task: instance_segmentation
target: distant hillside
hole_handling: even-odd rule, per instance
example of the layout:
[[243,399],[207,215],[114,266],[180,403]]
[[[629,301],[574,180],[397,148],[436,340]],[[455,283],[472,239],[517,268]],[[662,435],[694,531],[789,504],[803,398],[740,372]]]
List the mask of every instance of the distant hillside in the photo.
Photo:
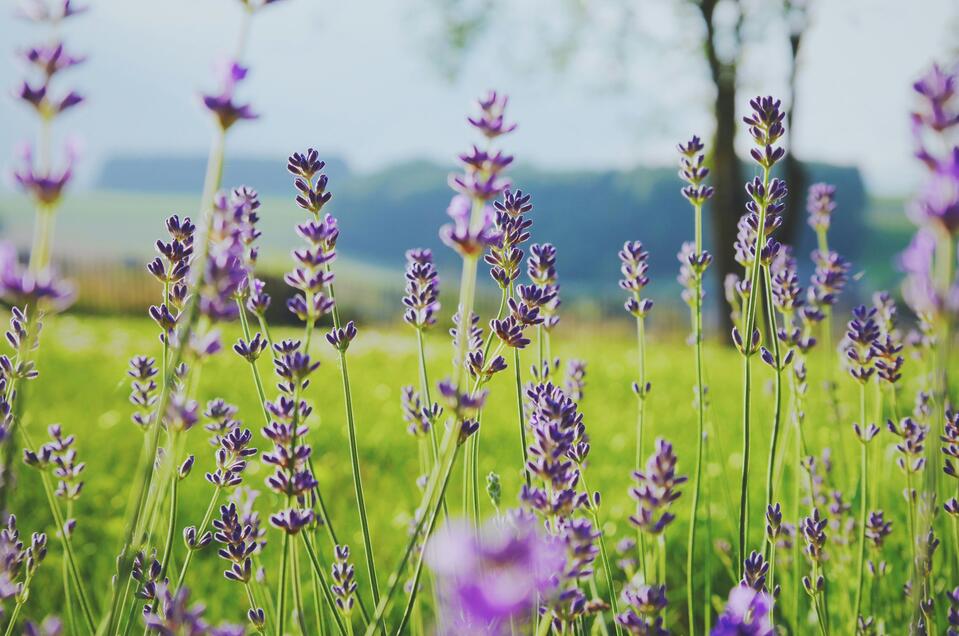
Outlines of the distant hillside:
[[[515,186],[533,194],[533,241],[555,243],[560,253],[559,269],[566,293],[584,291],[592,297],[615,296],[618,271],[617,251],[626,239],[642,239],[650,253],[653,282],[673,284],[678,266],[675,256],[682,242],[693,237],[692,213],[679,192],[681,184],[674,169],[639,167],[631,170],[562,172],[517,168],[510,175]],[[437,230],[447,219],[445,212],[452,193],[447,185],[448,167],[422,161],[408,161],[368,174],[351,173],[344,161],[335,158],[327,163],[333,199],[329,209],[339,217],[342,229],[341,252],[350,258],[395,270],[402,267],[404,250],[414,246],[433,247],[442,270],[456,266],[455,254],[441,246]],[[118,157],[105,163],[99,181],[100,189],[144,194],[195,193],[200,189],[205,158]],[[247,184],[259,190],[268,200],[264,208],[265,248],[268,254],[275,227],[280,239],[293,237],[286,229],[296,216],[289,177],[282,160],[232,159],[227,164],[223,183],[232,186]],[[831,235],[834,248],[856,262],[860,253],[866,195],[857,169],[813,163],[807,166],[810,182],[822,180],[836,184],[839,209]],[[804,257],[813,249],[814,235],[803,222],[799,254]],[[706,248],[732,250],[732,246],[711,245],[708,210],[706,216]],[[805,202],[805,192],[790,194]],[[152,229],[157,219],[150,219]]]
[[[676,255],[682,242],[693,236],[693,218],[689,207],[679,193],[680,182],[673,168],[639,168],[628,171],[573,172],[563,173],[517,169],[510,174],[515,186],[533,194],[533,241],[555,243],[560,253],[560,275],[568,285],[601,286],[590,293],[601,294],[605,288],[613,292],[619,267],[616,253],[626,239],[642,239],[650,253],[651,273],[656,278],[668,277],[671,281],[678,267]],[[447,168],[420,162],[398,165],[374,174],[355,177],[331,186],[335,194],[331,205],[340,219],[351,249],[365,258],[388,264],[401,262],[403,250],[410,246],[440,247],[436,227],[446,220],[445,210],[452,193],[446,185]],[[806,167],[812,181],[826,180],[836,185],[839,210],[831,234],[834,246],[848,258],[857,259],[867,195],[857,169],[815,164]],[[804,255],[813,249],[814,235],[803,223],[799,252]],[[441,263],[452,264],[456,259],[449,249],[437,249]],[[709,214],[706,218],[707,247],[716,252],[709,239]],[[804,202],[806,193],[798,193]]]
[[[102,165],[94,186],[97,190],[174,194],[199,192],[202,188],[207,158],[202,156],[152,156],[120,155],[107,159]],[[224,183],[253,185],[261,194],[285,194],[289,192],[290,181],[284,161],[260,158],[227,158],[224,167]],[[331,180],[340,181],[349,177],[350,171],[346,162],[338,157],[326,157],[326,171]]]

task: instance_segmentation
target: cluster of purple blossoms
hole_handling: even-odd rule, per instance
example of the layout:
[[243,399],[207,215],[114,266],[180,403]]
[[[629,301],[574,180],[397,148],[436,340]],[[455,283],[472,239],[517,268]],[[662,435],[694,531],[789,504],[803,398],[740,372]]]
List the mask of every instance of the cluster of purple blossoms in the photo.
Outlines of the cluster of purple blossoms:
[[33,533],[29,543],[25,545],[19,534],[16,517],[12,514],[7,517],[5,526],[0,531],[0,601],[15,598],[19,601],[25,601],[33,578],[47,552],[47,536],[41,533]]
[[836,189],[834,185],[823,183],[816,183],[809,187],[807,198],[808,225],[818,234],[825,234],[830,228],[832,216],[836,208],[835,197]]
[[678,487],[687,481],[687,477],[677,473],[676,468],[678,460],[673,450],[672,444],[661,438],[656,440],[656,451],[649,457],[644,471],[636,471],[632,474],[638,485],[630,489],[630,496],[638,502],[635,514],[630,516],[630,522],[644,532],[654,535],[661,534],[676,516],[669,511],[670,506],[682,495]]
[[[35,111],[43,126],[48,127],[53,119],[83,102],[84,98],[74,90],[57,93],[53,90],[54,79],[64,71],[82,63],[86,58],[69,53],[57,34],[63,20],[81,13],[83,9],[70,9],[50,10],[46,5],[36,4],[37,10],[24,12],[24,17],[37,22],[47,23],[55,38],[50,42],[25,48],[19,54],[23,62],[39,78],[37,82],[23,80],[15,95]],[[57,170],[41,161],[39,166],[35,163],[32,150],[27,145],[22,154],[22,165],[14,173],[14,178],[19,187],[33,199],[36,205],[49,211],[56,206],[73,175],[74,151],[68,147],[66,164],[62,169]]]
[[[28,333],[27,307],[21,309],[13,305],[9,323],[10,327],[5,333],[6,340],[14,350],[14,358],[0,354],[0,443],[7,439],[16,423],[13,408],[17,395],[17,385],[21,380],[26,381],[35,379],[39,374],[33,361],[27,358],[26,354],[38,347],[38,335],[42,324],[38,321],[34,322],[32,334]],[[0,484],[6,477],[0,471]]]
[[[948,410],[945,415],[945,422],[943,434],[940,438],[942,443],[941,450],[946,457],[943,468],[945,474],[959,481],[959,467],[954,461],[959,461],[959,412]],[[945,502],[944,508],[947,513],[959,520],[959,499],[953,497]]]
[[334,302],[327,289],[334,279],[329,267],[336,256],[335,248],[339,235],[337,220],[330,214],[321,215],[322,209],[333,195],[327,191],[328,179],[322,172],[326,163],[319,160],[317,151],[311,148],[303,153],[295,153],[288,158],[288,171],[294,176],[294,186],[298,193],[296,199],[297,205],[311,214],[312,218],[297,226],[297,232],[306,243],[306,247],[292,251],[297,264],[285,277],[285,282],[299,292],[287,302],[288,309],[304,322],[313,322],[333,311]]
[[494,201],[496,237],[483,259],[491,266],[490,275],[502,289],[511,289],[521,272],[520,266],[524,253],[520,248],[530,237],[529,231],[533,222],[525,216],[533,209],[530,195],[520,190],[513,191],[506,189],[503,194],[503,200]]
[[544,516],[552,532],[558,532],[557,522],[561,519],[570,517],[576,509],[590,504],[587,493],[577,491],[580,479],[579,465],[585,460],[590,448],[582,416],[576,403],[559,387],[547,383],[534,385],[526,391],[530,409],[529,428],[532,433],[532,439],[528,451],[527,472],[543,480],[545,488],[528,485],[523,486],[520,497],[523,502]]
[[38,308],[47,313],[63,311],[71,305],[76,295],[74,286],[60,278],[50,266],[39,272],[34,272],[22,265],[19,261],[16,249],[12,244],[0,240],[0,296],[7,304],[28,308]]
[[357,585],[355,578],[355,570],[353,565],[350,561],[350,548],[345,545],[336,545],[334,550],[335,560],[331,567],[332,580],[331,589],[334,596],[334,601],[338,609],[348,621],[354,607]]
[[234,503],[220,506],[220,517],[213,520],[214,534],[214,539],[223,546],[218,552],[219,556],[230,563],[229,568],[224,572],[224,576],[229,580],[245,583],[250,581],[253,575],[252,554],[257,550],[257,543],[250,525],[242,523]]
[[218,92],[201,95],[204,106],[214,115],[221,131],[225,132],[238,121],[258,118],[249,104],[239,103],[236,98],[236,91],[239,85],[247,76],[249,69],[235,61],[231,60],[222,63],[218,71],[220,78],[220,87]]
[[163,286],[164,292],[162,304],[149,307],[149,314],[161,331],[160,337],[161,341],[169,344],[174,334],[178,319],[187,301],[189,277],[194,250],[196,227],[188,217],[181,220],[179,216],[173,215],[166,220],[165,225],[170,237],[168,242],[158,239],[155,244],[158,256],[146,266],[148,270]]
[[233,421],[230,427],[223,432],[215,435],[217,446],[215,457],[216,469],[211,473],[206,473],[206,479],[215,486],[222,488],[232,488],[242,483],[242,475],[247,465],[247,458],[255,456],[258,450],[249,446],[252,440],[252,432],[248,429],[241,429],[238,421]]
[[746,586],[739,585],[734,587],[730,592],[726,606],[710,636],[774,636],[776,629],[773,623],[773,599],[765,592]]
[[86,466],[84,462],[79,462],[77,458],[77,450],[73,447],[76,440],[74,435],[64,436],[62,428],[58,423],[48,427],[48,433],[51,439],[36,450],[24,449],[24,461],[27,465],[38,469],[42,471],[51,470],[53,475],[57,479],[56,496],[71,501],[76,500],[79,496],[84,484],[80,477]]
[[665,627],[665,623],[662,614],[668,605],[666,585],[648,585],[644,584],[636,586],[630,585],[623,590],[623,599],[626,603],[627,609],[615,617],[616,622],[630,634],[637,636],[668,636],[670,632]]
[[811,515],[802,519],[800,526],[800,532],[805,542],[804,552],[813,566],[813,574],[809,576],[804,576],[802,582],[805,590],[811,597],[817,597],[825,591],[825,579],[821,572],[821,566],[826,557],[825,549],[827,537],[825,531],[828,522],[826,518],[821,515],[818,508],[814,508]]
[[308,353],[303,352],[299,341],[286,340],[274,345],[275,354],[274,365],[280,381],[278,385],[281,395],[274,401],[265,403],[271,419],[269,425],[263,428],[263,433],[274,445],[271,451],[262,455],[262,462],[276,467],[274,473],[268,477],[266,483],[271,490],[283,496],[290,502],[296,501],[300,507],[291,507],[271,516],[270,520],[273,525],[293,535],[315,520],[313,510],[306,508],[307,496],[316,487],[316,481],[307,464],[312,451],[309,445],[302,443],[308,430],[304,422],[313,410],[299,395],[309,384],[309,376],[318,368],[320,363],[312,361]]
[[189,590],[182,586],[174,592],[167,583],[157,584],[156,605],[144,607],[143,621],[148,632],[159,634],[163,636],[178,634],[193,636],[241,636],[246,632],[243,627],[227,624],[212,628],[204,618],[205,608],[201,603],[189,605]]
[[[725,282],[728,296],[738,296],[733,303],[734,314],[739,313],[735,308],[742,304],[751,308],[759,304],[748,300],[758,284],[758,266],[769,268],[782,247],[770,236],[781,225],[787,188],[782,180],[768,177],[776,163],[785,156],[785,150],[777,144],[785,132],[783,122],[786,114],[781,107],[781,102],[771,97],[756,97],[749,102],[752,112],[743,118],[755,145],[750,151],[750,155],[763,171],[763,178],[755,177],[745,185],[748,198],[745,213],[737,224],[737,237],[734,245],[736,261],[744,267],[745,275],[742,280],[730,279]],[[741,334],[739,326],[734,327],[732,335],[735,345],[746,356],[752,355],[759,350],[759,331],[754,324],[748,324],[753,333]],[[745,317],[747,322],[754,318],[748,311]]]
[[887,384],[894,385],[902,376],[901,371],[905,361],[902,355],[903,347],[901,335],[896,327],[897,306],[894,300],[888,292],[880,291],[873,294],[873,302],[879,327],[879,336],[876,340],[873,347],[874,363],[878,377]]
[[[483,384],[494,375],[506,369],[506,362],[504,357],[498,354],[491,356],[485,349],[482,327],[479,326],[479,316],[472,312],[469,328],[465,335],[467,339],[467,355],[465,366],[471,377]],[[478,400],[482,406],[481,392],[476,392],[471,396],[467,395],[459,396],[449,382],[442,381],[439,386],[440,393],[447,401],[449,406],[455,410],[460,403],[470,411],[469,405]],[[461,325],[461,316],[458,312],[452,316],[453,326],[448,330],[454,344],[458,343]]]
[[583,400],[586,384],[586,362],[578,359],[570,359],[567,364],[566,369],[566,379],[564,385],[565,392],[574,402],[579,403]]
[[534,287],[538,288],[542,297],[548,297],[549,301],[542,301],[539,313],[543,320],[543,328],[548,332],[555,328],[559,322],[558,310],[561,303],[559,295],[560,288],[556,268],[556,248],[550,243],[533,244],[530,249],[530,255],[527,265],[527,274]]
[[405,294],[403,298],[403,303],[406,307],[404,314],[404,320],[410,325],[417,329],[422,330],[435,325],[440,309],[439,296],[439,277],[433,259],[432,252],[428,249],[419,248],[406,251],[407,265],[405,275],[406,281]]
[[564,564],[563,547],[542,532],[531,517],[521,514],[511,514],[487,525],[478,532],[472,527],[449,525],[431,538],[426,549],[426,558],[436,577],[440,605],[438,633],[446,635],[470,633],[481,633],[497,635],[510,633],[510,621],[519,624],[527,620],[537,603],[548,599],[556,590],[555,574]]
[[704,145],[699,137],[694,135],[687,143],[678,145],[678,149],[681,155],[679,177],[688,184],[682,191],[685,198],[695,206],[702,206],[714,193],[714,189],[710,186],[705,185],[705,180],[709,174],[709,169],[705,167]]
[[887,420],[887,429],[893,434],[900,438],[896,448],[900,455],[896,462],[905,474],[915,474],[922,470],[925,465],[925,441],[929,431],[929,427],[918,422],[912,417],[907,416],[901,419],[898,424],[891,419]]
[[411,386],[404,386],[401,390],[401,403],[404,422],[408,424],[407,431],[415,437],[425,436],[431,431],[432,424],[441,412],[439,405],[434,403],[430,408],[423,406],[419,393]]
[[919,98],[919,107],[912,115],[912,126],[917,158],[926,166],[928,173],[926,182],[909,208],[909,216],[919,228],[911,244],[900,256],[900,266],[906,276],[904,284],[904,299],[917,314],[939,315],[942,311],[955,312],[957,308],[956,280],[936,281],[937,261],[952,257],[947,253],[942,253],[937,244],[940,239],[954,241],[959,228],[959,148],[956,144],[954,133],[959,127],[959,98],[955,95],[959,81],[956,74],[935,64],[913,87]]
[[653,300],[641,297],[643,289],[649,284],[648,269],[648,254],[640,241],[626,241],[618,254],[621,263],[620,270],[623,278],[619,280],[619,288],[630,294],[624,305],[627,312],[638,318],[644,318],[653,307]]
[[859,305],[853,311],[853,318],[847,324],[847,329],[841,348],[844,354],[849,373],[854,379],[863,384],[867,383],[876,371],[875,364],[875,346],[879,339],[880,329],[875,319],[877,312],[875,308]]
[[251,246],[261,233],[256,227],[260,203],[256,192],[246,187],[233,189],[229,196],[220,192],[215,198],[209,236],[209,249],[199,288],[200,312],[214,321],[236,319],[239,313],[239,305],[248,297],[249,277],[256,259],[257,250]]
[[453,222],[441,227],[440,236],[444,243],[465,258],[477,258],[486,248],[497,245],[500,241],[499,233],[495,226],[496,215],[488,203],[509,188],[509,181],[503,177],[502,172],[512,161],[513,157],[491,148],[492,142],[502,135],[513,131],[517,125],[505,123],[505,114],[508,98],[490,90],[487,96],[478,101],[480,112],[478,116],[468,118],[469,123],[487,139],[487,150],[481,150],[476,146],[469,152],[459,157],[464,169],[463,173],[450,175],[449,180],[450,187],[459,194],[452,199],[447,211]]
[[811,277],[807,298],[809,308],[821,309],[825,307],[834,305],[838,297],[844,289],[848,281],[850,263],[833,250],[824,253],[816,249],[812,254],[811,258],[815,266],[814,272]]

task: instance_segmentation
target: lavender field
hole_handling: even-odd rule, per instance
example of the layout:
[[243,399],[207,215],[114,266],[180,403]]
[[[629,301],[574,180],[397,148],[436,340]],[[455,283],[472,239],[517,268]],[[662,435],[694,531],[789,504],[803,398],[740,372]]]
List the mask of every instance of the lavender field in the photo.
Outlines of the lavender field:
[[[543,185],[545,202],[566,198],[556,180],[521,169],[522,110],[503,92],[490,90],[462,108],[461,145],[440,206],[424,217],[409,211],[431,170],[408,171],[361,225],[336,203],[339,160],[326,161],[306,137],[261,178],[270,185],[281,172],[289,192],[260,197],[256,169],[247,183],[229,183],[231,140],[262,122],[251,80],[251,34],[291,0],[241,0],[236,43],[196,108],[212,128],[200,194],[174,197],[82,192],[76,144],[59,144],[75,110],[98,108],[71,81],[89,61],[64,43],[76,23],[96,19],[96,7],[32,0],[17,8],[37,39],[17,51],[24,77],[12,97],[31,114],[30,135],[11,176],[21,200],[3,204],[0,279],[6,345],[0,359],[0,627],[6,635],[477,634],[594,635],[959,634],[959,410],[954,410],[954,330],[959,304],[959,66],[944,56],[903,81],[910,98],[901,115],[914,183],[899,199],[872,195],[864,213],[843,205],[842,188],[811,177],[830,173],[861,187],[858,172],[798,160],[791,108],[801,103],[793,68],[786,97],[743,94],[727,49],[749,43],[750,4],[731,3],[741,21],[713,21],[717,4],[707,0],[687,6],[704,21],[706,59],[716,94],[712,135],[685,133],[670,144],[669,214],[642,205],[611,249],[589,225],[618,224],[602,207],[658,200],[608,185],[635,176],[661,197],[663,180],[643,171],[594,174],[592,196],[559,225],[523,178]],[[785,3],[792,64],[796,63],[812,5]],[[453,45],[487,23],[488,15],[448,32]],[[659,275],[651,250],[676,254],[669,276]],[[161,181],[188,164],[156,160]],[[686,234],[666,248],[663,223]],[[159,200],[179,208],[155,214]],[[93,254],[99,268],[77,266]],[[385,222],[403,209],[406,223]]]

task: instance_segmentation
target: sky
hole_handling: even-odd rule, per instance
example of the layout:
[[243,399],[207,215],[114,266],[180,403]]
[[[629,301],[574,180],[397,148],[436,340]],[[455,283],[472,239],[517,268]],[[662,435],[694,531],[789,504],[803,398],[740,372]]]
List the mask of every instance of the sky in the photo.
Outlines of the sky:
[[[241,93],[263,117],[255,123],[238,125],[228,141],[230,154],[278,159],[309,145],[346,159],[355,170],[374,170],[412,157],[448,162],[474,139],[463,120],[476,96],[493,87],[511,96],[511,115],[521,125],[507,146],[521,164],[570,171],[673,163],[675,143],[695,132],[709,135],[711,90],[697,45],[699,23],[682,0],[648,0],[626,15],[613,9],[614,0],[463,0],[467,6],[498,3],[467,55],[456,58],[443,44],[439,7],[454,0],[355,0],[344,2],[284,0],[256,14],[243,59],[253,69]],[[237,45],[241,11],[238,0],[89,0],[90,12],[64,24],[63,33],[70,50],[90,56],[86,64],[63,77],[61,87],[77,88],[90,98],[87,104],[57,121],[56,139],[77,144],[82,153],[81,183],[90,183],[101,161],[114,154],[205,154],[213,127],[198,105],[199,91],[216,87],[215,62],[228,58]],[[910,84],[934,60],[954,60],[959,48],[959,6],[952,0],[812,0],[811,20],[802,49],[794,151],[799,158],[859,166],[874,194],[907,194],[921,175],[912,159],[907,117],[912,101]],[[756,93],[775,94],[783,89],[788,62],[783,24],[769,17],[749,33],[741,69],[741,102]],[[0,86],[15,88],[23,71],[13,52],[47,36],[42,28],[13,17],[13,0],[0,3],[0,44],[11,51],[0,69]],[[10,97],[0,95],[0,166],[12,167],[16,147],[35,136],[35,123],[27,109]],[[571,41],[577,46],[561,69],[555,53]],[[751,5],[768,11],[771,0],[752,0]],[[577,16],[588,16],[588,28],[577,28]]]

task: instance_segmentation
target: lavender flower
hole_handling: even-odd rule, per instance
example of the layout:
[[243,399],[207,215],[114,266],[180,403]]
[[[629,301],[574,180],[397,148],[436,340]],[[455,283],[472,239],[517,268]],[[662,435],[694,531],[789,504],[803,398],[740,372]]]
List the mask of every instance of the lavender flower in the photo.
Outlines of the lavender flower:
[[807,198],[808,225],[818,233],[826,233],[830,226],[832,216],[836,208],[835,197],[836,189],[834,185],[823,183],[816,183],[809,187]]
[[25,146],[21,154],[21,164],[13,173],[14,180],[18,187],[33,200],[34,204],[48,210],[55,208],[59,203],[67,186],[71,182],[73,175],[73,168],[76,158],[74,150],[68,146],[64,163],[60,168],[50,167],[41,167],[34,162],[33,151],[29,146]]
[[252,575],[252,561],[251,557],[256,548],[256,542],[252,539],[253,529],[248,525],[243,525],[237,513],[237,506],[233,503],[220,506],[220,518],[213,520],[213,526],[215,530],[214,537],[223,547],[218,551],[219,556],[230,563],[229,568],[224,572],[224,576],[229,580],[245,583],[250,582]]
[[298,206],[308,211],[313,218],[297,226],[297,232],[307,244],[306,248],[292,251],[297,266],[285,276],[286,283],[300,292],[287,302],[290,311],[303,321],[312,322],[333,311],[334,302],[327,289],[333,281],[333,275],[329,267],[336,257],[336,245],[339,235],[337,220],[330,214],[321,215],[322,209],[332,196],[327,190],[328,178],[321,172],[326,163],[318,160],[317,152],[312,148],[301,154],[296,152],[288,158],[288,170],[294,177],[294,185],[298,192],[296,199]]
[[348,546],[342,545],[336,545],[334,550],[336,559],[332,566],[332,574],[333,582],[331,586],[337,608],[348,621],[354,606],[357,587],[354,572],[354,568],[350,560],[350,550]]
[[566,393],[574,402],[579,403],[583,400],[586,383],[586,362],[578,359],[570,359],[567,364],[566,373],[566,379],[564,387]]
[[405,276],[407,281],[403,303],[407,308],[404,313],[404,320],[412,326],[418,329],[424,329],[436,323],[436,317],[440,310],[439,295],[439,278],[433,262],[432,251],[420,248],[406,251],[407,267]]
[[876,309],[860,305],[853,310],[853,318],[848,324],[843,347],[849,372],[852,377],[862,384],[867,382],[876,370],[874,362],[876,347],[879,337],[879,328],[875,321]]
[[131,359],[128,374],[132,379],[131,386],[130,402],[136,407],[131,419],[140,429],[145,431],[153,421],[153,408],[158,398],[157,391],[158,387],[154,378],[158,372],[153,358],[138,355]]
[[27,309],[40,310],[46,313],[61,312],[71,305],[76,295],[74,287],[69,283],[61,279],[53,268],[47,267],[38,272],[33,272],[19,263],[15,248],[10,244],[0,240],[0,297],[9,304]]
[[63,623],[57,616],[48,616],[39,624],[29,620],[24,623],[24,636],[60,636],[63,632]]
[[638,318],[642,318],[646,316],[653,306],[653,300],[641,298],[642,290],[649,284],[648,271],[648,254],[640,241],[627,241],[623,246],[618,255],[621,262],[620,270],[623,276],[619,283],[620,288],[631,294],[624,304],[626,311]]
[[810,304],[817,307],[830,306],[834,305],[838,297],[844,289],[848,280],[847,275],[851,265],[834,251],[822,252],[816,249],[811,257],[815,265],[815,271],[811,278],[811,283],[808,294]]
[[[483,202],[472,203],[470,199],[463,195],[457,195],[452,198],[447,210],[448,216],[452,219],[452,223],[444,225],[440,232],[440,238],[445,244],[465,258],[477,257],[488,247],[495,245],[500,239],[494,223],[495,216],[493,210]],[[479,212],[474,213],[473,206],[479,206]],[[479,219],[474,221],[474,217]]]
[[670,505],[682,495],[678,487],[687,481],[687,476],[677,475],[676,468],[678,460],[673,451],[672,444],[661,438],[656,440],[656,452],[648,458],[645,471],[637,471],[632,474],[638,485],[630,489],[630,496],[637,501],[637,512],[629,518],[633,525],[647,533],[655,535],[661,534],[676,516],[669,511]]
[[553,577],[564,561],[562,546],[542,534],[528,517],[514,516],[499,522],[491,522],[478,532],[463,525],[452,525],[434,535],[426,546],[426,558],[436,577],[440,606],[439,634],[450,634],[481,630],[490,634],[508,634],[510,622],[521,623],[526,620],[538,599],[544,599],[552,594],[556,584]]
[[235,93],[240,83],[246,78],[249,69],[234,61],[230,61],[222,65],[219,71],[221,85],[218,93],[202,94],[203,105],[214,115],[221,130],[225,132],[238,121],[254,119],[259,116],[252,111],[250,104],[241,104],[236,101]]
[[496,236],[496,240],[490,247],[484,259],[491,267],[490,275],[502,289],[510,288],[519,276],[523,252],[519,247],[530,238],[529,230],[533,222],[525,217],[533,208],[530,195],[520,190],[515,191],[504,190],[502,201],[494,201]]
[[21,540],[15,515],[9,515],[3,528],[0,532],[0,601],[16,597],[17,602],[25,602],[28,594],[31,582],[47,552],[47,536],[41,533],[33,533],[27,545]]
[[219,446],[216,452],[216,468],[214,472],[206,474],[206,479],[214,485],[220,488],[232,488],[242,483],[242,474],[247,467],[247,458],[254,456],[258,450],[249,446],[253,436],[249,429],[240,429],[238,424],[222,435],[218,435]]
[[945,423],[942,436],[940,438],[942,444],[941,451],[946,456],[943,469],[946,474],[956,479],[959,479],[959,471],[952,460],[959,460],[959,412],[951,410],[947,410],[945,414]]
[[70,501],[75,501],[79,496],[84,484],[80,477],[86,466],[84,462],[77,462],[77,453],[73,446],[76,440],[74,435],[64,436],[61,425],[55,424],[47,428],[51,440],[34,451],[24,448],[24,461],[27,465],[43,471],[50,470],[57,480],[56,495],[61,498]]
[[735,587],[731,590],[727,604],[716,625],[711,632],[711,636],[773,636],[776,632],[772,619],[773,602],[767,593],[748,587],[740,585]]
[[896,462],[905,474],[913,474],[919,472],[925,464],[925,441],[929,428],[918,423],[911,417],[906,417],[901,419],[898,425],[892,420],[887,420],[887,427],[890,432],[899,437],[901,441],[897,444],[896,448],[900,455]]
[[560,287],[557,282],[556,261],[556,249],[552,244],[546,243],[544,244],[533,244],[530,249],[530,255],[527,266],[527,273],[534,286],[540,290],[541,294],[550,296],[550,300],[541,304],[540,313],[543,319],[543,327],[550,332],[559,322],[557,311],[560,305],[559,291]]
[[532,440],[529,446],[527,468],[529,473],[543,480],[547,488],[524,485],[521,491],[521,500],[552,522],[561,517],[569,517],[575,509],[588,504],[588,494],[577,491],[579,472],[576,467],[585,458],[588,448],[582,417],[575,402],[560,388],[548,383],[533,386],[526,392],[531,409],[528,425],[532,433]]
[[666,585],[645,585],[635,586],[629,585],[623,591],[623,599],[627,605],[627,609],[615,617],[616,622],[629,633],[638,636],[668,636],[669,632],[665,627],[664,620],[661,615],[667,606]]

